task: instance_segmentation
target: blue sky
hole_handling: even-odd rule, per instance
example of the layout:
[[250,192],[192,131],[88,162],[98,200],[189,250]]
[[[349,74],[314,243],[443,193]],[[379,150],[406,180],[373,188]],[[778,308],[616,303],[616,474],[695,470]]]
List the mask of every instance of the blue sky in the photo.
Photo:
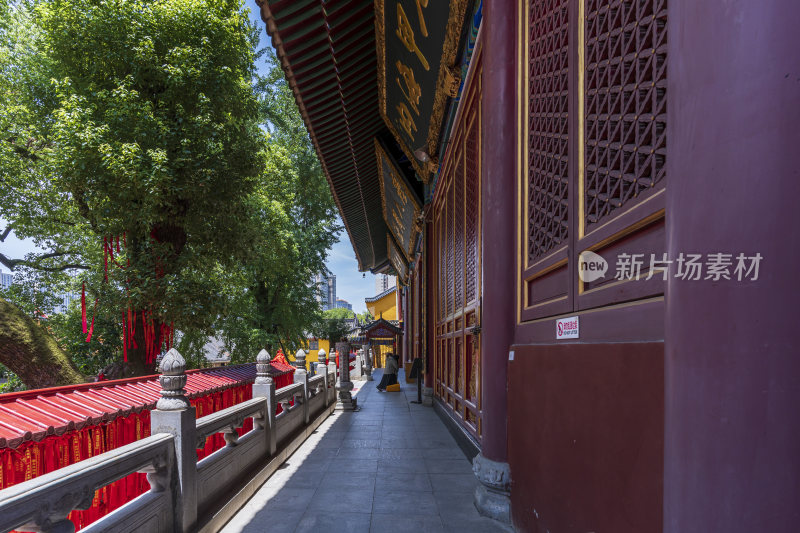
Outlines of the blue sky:
[[[345,231],[339,233],[339,241],[332,248],[329,254],[327,265],[329,269],[337,277],[337,297],[346,300],[353,305],[354,311],[361,312],[366,309],[364,298],[374,296],[375,276],[369,272],[364,275],[358,271],[358,266],[353,249]],[[36,249],[32,242],[19,240],[12,234],[0,245],[0,249],[7,257],[18,258]],[[251,18],[261,30],[261,46],[271,45],[271,41],[266,33],[265,24],[261,21],[258,9],[254,0],[247,0],[246,4],[251,9]],[[0,231],[6,224],[0,218]],[[1,266],[0,271],[6,271]],[[265,65],[261,64],[259,70]],[[342,225],[340,219],[338,225]]]

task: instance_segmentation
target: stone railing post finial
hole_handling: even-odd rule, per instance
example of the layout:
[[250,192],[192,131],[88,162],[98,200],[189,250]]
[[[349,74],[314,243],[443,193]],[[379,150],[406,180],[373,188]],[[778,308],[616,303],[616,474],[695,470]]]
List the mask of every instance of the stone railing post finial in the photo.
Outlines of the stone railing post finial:
[[272,383],[271,373],[270,372],[271,368],[270,364],[271,358],[270,354],[263,348],[258,354],[256,360],[256,375],[255,384],[268,384]]
[[186,363],[184,359],[176,349],[171,348],[164,357],[160,366],[161,373],[159,380],[162,388],[161,397],[156,404],[156,409],[163,411],[174,411],[186,409],[190,406],[189,402],[185,395],[185,386],[187,381],[187,377],[185,373],[186,367]]
[[296,368],[306,370],[306,352],[302,349],[298,349],[295,355],[295,360]]
[[318,352],[318,362],[321,364],[325,365],[326,363],[326,357],[327,355],[324,349],[320,348]]
[[294,374],[294,383],[301,383],[308,378],[308,373],[306,370],[306,352],[302,349],[295,351],[294,358],[294,365],[295,369]]

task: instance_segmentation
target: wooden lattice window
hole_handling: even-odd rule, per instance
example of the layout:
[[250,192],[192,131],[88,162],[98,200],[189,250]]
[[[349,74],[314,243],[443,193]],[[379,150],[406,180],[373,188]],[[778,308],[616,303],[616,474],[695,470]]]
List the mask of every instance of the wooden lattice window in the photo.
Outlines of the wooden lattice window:
[[477,48],[466,84],[436,187],[433,209],[435,256],[439,257],[435,277],[439,285],[436,318],[435,394],[475,437],[480,438],[481,431],[480,396],[480,350],[474,339],[473,328],[479,324],[480,310],[480,184],[481,138],[480,94],[481,72],[480,47]]
[[[470,125],[466,142],[466,151],[469,157],[473,158],[470,163],[466,165],[465,178],[465,190],[466,198],[465,202],[467,213],[465,220],[465,238],[468,243],[478,242],[479,211],[480,207],[478,194],[480,185],[479,180],[480,158],[479,148],[480,144],[480,122],[475,118]],[[474,302],[477,297],[477,271],[479,259],[477,255],[479,250],[477,246],[469,246],[466,251],[465,266],[466,275],[465,286],[465,296],[467,304]]]
[[585,212],[588,229],[633,200],[652,190],[665,179],[666,141],[666,55],[667,51],[666,28],[667,0],[588,0],[586,15],[586,167]]
[[[522,249],[520,312],[521,322],[662,294],[663,279],[614,283],[616,259],[623,254],[640,254],[647,258],[664,250],[664,192],[666,184],[667,42],[667,0],[528,0],[519,20],[526,39],[518,57],[528,90],[520,98],[520,120],[527,135],[520,154],[522,163],[520,200]],[[611,272],[605,278],[584,283],[578,278],[578,256],[588,249],[609,260]]]
[[533,3],[529,13],[529,35],[530,41],[529,58],[529,111],[530,131],[528,144],[529,156],[529,205],[528,222],[529,242],[528,254],[531,261],[538,259],[568,240],[569,232],[569,197],[568,192],[569,152],[569,33],[568,0],[549,0]]

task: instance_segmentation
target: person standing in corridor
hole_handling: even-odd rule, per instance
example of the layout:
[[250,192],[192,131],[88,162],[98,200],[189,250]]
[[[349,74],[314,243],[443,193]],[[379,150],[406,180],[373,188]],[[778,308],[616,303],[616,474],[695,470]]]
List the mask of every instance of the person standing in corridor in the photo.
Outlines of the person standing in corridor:
[[398,365],[398,361],[396,357],[393,353],[388,353],[386,357],[385,366],[383,376],[380,382],[376,387],[379,391],[385,391],[387,386],[398,383],[397,376],[399,366]]

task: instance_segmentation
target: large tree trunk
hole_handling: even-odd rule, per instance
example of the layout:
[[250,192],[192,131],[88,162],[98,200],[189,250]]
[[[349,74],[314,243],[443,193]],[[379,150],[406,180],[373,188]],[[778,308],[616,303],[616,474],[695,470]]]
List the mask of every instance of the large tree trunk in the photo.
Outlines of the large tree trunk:
[[0,299],[0,362],[16,374],[28,388],[41,388],[81,383],[86,381],[73,364],[66,353],[60,349],[55,340],[44,328],[7,301]]
[[[128,367],[134,376],[140,376],[158,373],[155,362],[147,363],[146,358],[147,351],[146,347],[145,336],[141,311],[138,311],[133,314],[136,319],[136,324],[134,336],[136,347],[134,347],[132,342],[127,351],[127,357]],[[162,323],[156,320],[153,325],[155,331],[159,331]]]

